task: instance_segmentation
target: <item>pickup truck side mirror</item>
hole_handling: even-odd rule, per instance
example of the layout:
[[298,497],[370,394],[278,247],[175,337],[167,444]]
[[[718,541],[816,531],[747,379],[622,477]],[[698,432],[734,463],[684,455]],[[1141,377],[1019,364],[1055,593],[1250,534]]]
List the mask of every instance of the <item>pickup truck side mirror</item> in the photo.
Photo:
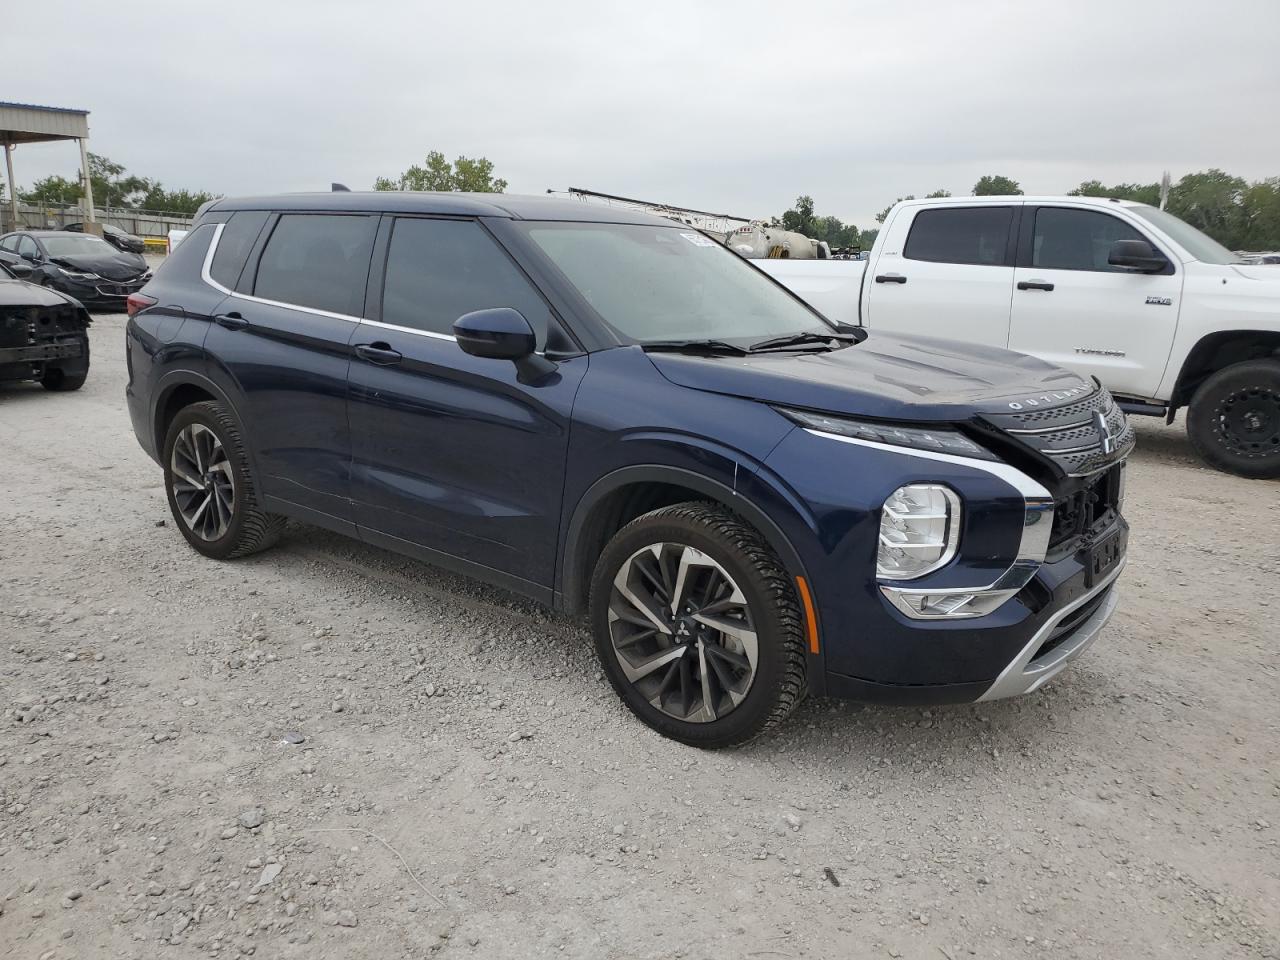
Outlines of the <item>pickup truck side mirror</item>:
[[1108,263],[1113,266],[1123,267],[1145,273],[1157,273],[1165,268],[1168,262],[1163,256],[1156,252],[1146,240],[1116,240],[1109,250]]
[[484,358],[510,360],[516,365],[520,383],[532,384],[544,378],[557,370],[557,364],[536,353],[536,336],[527,319],[518,311],[512,308],[502,307],[472,311],[458,318],[451,327],[460,348],[469,355]]

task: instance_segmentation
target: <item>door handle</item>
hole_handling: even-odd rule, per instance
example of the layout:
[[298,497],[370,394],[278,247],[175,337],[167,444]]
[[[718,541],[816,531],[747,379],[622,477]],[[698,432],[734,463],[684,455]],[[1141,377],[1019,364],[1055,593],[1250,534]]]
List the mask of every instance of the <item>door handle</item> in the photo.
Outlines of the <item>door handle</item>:
[[229,330],[237,330],[244,329],[250,323],[237,312],[232,312],[225,314],[215,315],[213,319],[215,323]]
[[907,278],[901,274],[891,273],[880,274],[875,277],[875,283],[893,283],[904,284],[907,282]]
[[1017,284],[1017,289],[1022,290],[1040,290],[1048,292],[1054,289],[1055,284],[1036,280],[1029,281],[1019,281]]
[[375,364],[382,365],[393,365],[400,362],[403,355],[398,351],[392,349],[388,343],[380,341],[368,344],[358,344],[353,348],[358,356]]

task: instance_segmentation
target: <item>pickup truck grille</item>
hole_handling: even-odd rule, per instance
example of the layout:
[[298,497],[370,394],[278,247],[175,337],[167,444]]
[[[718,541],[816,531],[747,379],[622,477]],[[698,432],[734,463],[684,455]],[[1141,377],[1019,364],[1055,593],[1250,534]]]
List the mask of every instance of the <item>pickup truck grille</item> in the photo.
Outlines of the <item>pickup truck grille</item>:
[[1014,439],[1051,460],[1067,475],[1073,477],[1087,476],[1120,462],[1128,455],[1135,443],[1134,430],[1106,389],[1099,388],[1091,397],[1059,407],[1027,409],[1006,413],[985,414],[983,418]]

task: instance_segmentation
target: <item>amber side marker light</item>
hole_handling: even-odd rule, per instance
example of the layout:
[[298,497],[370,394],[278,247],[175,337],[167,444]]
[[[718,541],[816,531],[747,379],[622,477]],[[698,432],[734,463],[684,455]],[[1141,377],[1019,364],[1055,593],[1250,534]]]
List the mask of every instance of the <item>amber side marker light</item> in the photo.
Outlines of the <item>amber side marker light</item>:
[[819,645],[815,611],[812,598],[808,584],[803,576],[796,576],[797,589],[802,603],[805,625],[805,631],[810,653],[815,654],[819,653]]

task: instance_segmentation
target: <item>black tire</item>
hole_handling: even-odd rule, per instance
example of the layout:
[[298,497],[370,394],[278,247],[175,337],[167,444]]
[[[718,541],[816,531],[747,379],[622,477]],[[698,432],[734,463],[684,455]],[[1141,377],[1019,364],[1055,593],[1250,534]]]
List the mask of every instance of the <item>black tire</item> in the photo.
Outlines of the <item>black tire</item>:
[[[174,418],[167,431],[163,449],[164,478],[167,496],[175,524],[192,547],[207,557],[223,560],[241,557],[269,548],[278,540],[285,523],[285,517],[262,510],[258,500],[257,491],[238,423],[227,407],[218,401],[205,401],[185,407]],[[231,498],[230,519],[223,534],[207,540],[196,532],[180,510],[175,489],[174,449],[180,435],[194,424],[212,432],[224,451],[233,490]]]
[[[722,748],[747,742],[783,721],[803,699],[806,690],[804,633],[796,588],[777,557],[758,532],[722,506],[704,502],[688,502],[652,511],[628,523],[606,545],[593,572],[589,602],[590,622],[600,662],[616,693],[640,720],[664,736],[699,748]],[[620,601],[614,580],[624,566],[654,544],[696,548],[716,563],[745,597],[758,655],[745,697],[721,716],[694,722],[678,718],[652,704],[625,675],[611,630],[624,624],[609,610]],[[673,651],[678,640],[650,631],[661,653]],[[695,654],[689,660],[696,669]]]
[[47,390],[58,392],[74,391],[80,389],[86,381],[88,374],[87,370],[71,373],[59,367],[47,367],[39,383]]
[[80,389],[86,381],[88,375],[90,362],[88,337],[86,333],[81,340],[82,356],[69,361],[73,369],[68,370],[61,366],[46,366],[45,370],[40,382],[45,389],[57,392],[66,392]]
[[1280,477],[1280,361],[1263,359],[1242,362],[1227,367],[1213,374],[1197,389],[1188,408],[1187,429],[1190,442],[1204,460],[1220,470],[1246,477],[1263,479]]

